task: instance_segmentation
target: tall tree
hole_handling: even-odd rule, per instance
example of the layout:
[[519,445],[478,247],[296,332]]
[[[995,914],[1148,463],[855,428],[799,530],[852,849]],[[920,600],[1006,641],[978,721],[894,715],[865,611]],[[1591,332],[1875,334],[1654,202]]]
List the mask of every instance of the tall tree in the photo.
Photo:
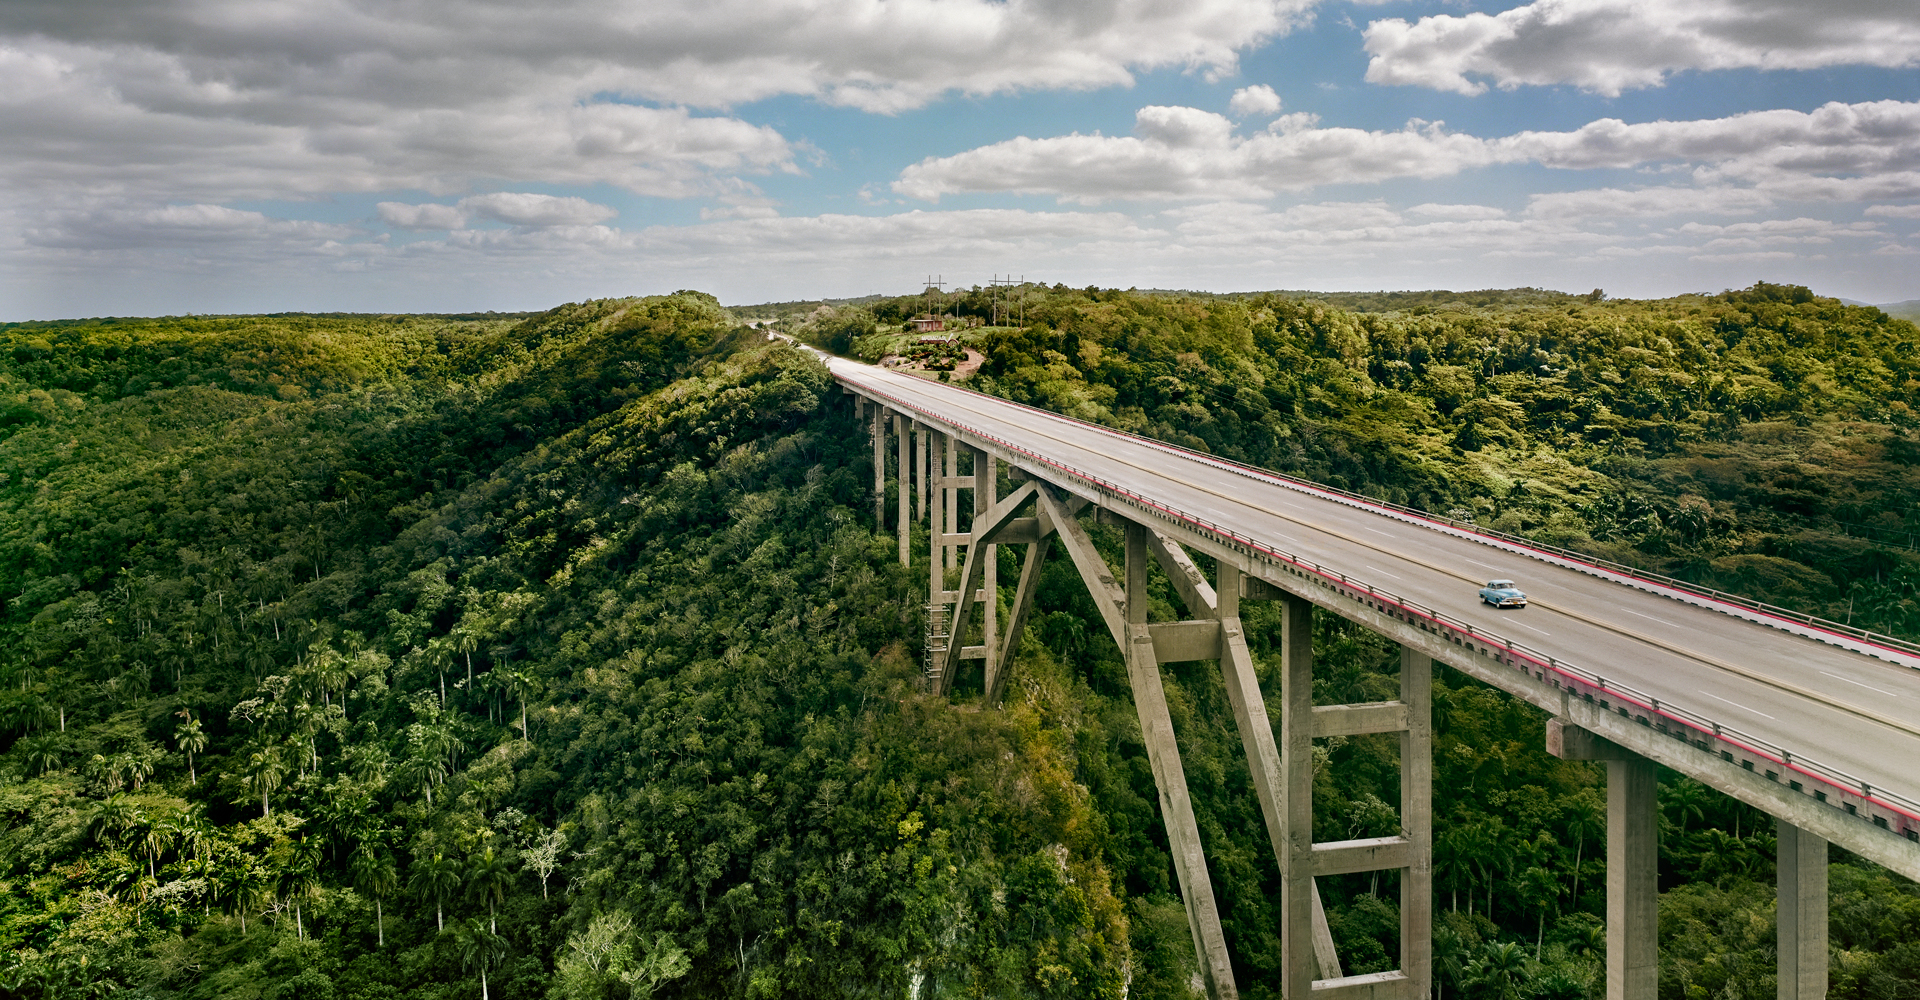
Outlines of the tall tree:
[[376,841],[361,841],[357,846],[351,861],[352,876],[356,888],[375,902],[378,947],[384,948],[384,925],[383,900],[397,887],[397,876],[392,856]]
[[264,817],[271,817],[269,794],[279,788],[286,771],[286,766],[279,749],[270,744],[255,751],[248,756],[245,774],[245,779],[248,789],[260,797]]
[[197,785],[197,774],[194,763],[194,754],[203,751],[209,742],[200,722],[186,709],[182,709],[178,714],[185,720],[177,727],[175,737],[176,747],[185,755],[190,774],[190,785]]
[[489,927],[497,933],[495,921],[498,906],[504,903],[506,892],[512,882],[512,870],[504,858],[497,855],[494,848],[490,845],[472,859],[469,866],[468,883],[469,891],[486,903],[489,913]]
[[436,908],[436,929],[445,931],[444,914],[445,899],[459,888],[461,879],[460,867],[457,861],[445,856],[443,852],[436,851],[428,858],[416,858],[413,864],[410,885],[416,896],[432,899]]
[[464,968],[470,968],[479,970],[482,986],[482,1000],[490,1000],[488,985],[488,970],[503,960],[508,951],[508,943],[476,917],[460,924],[456,931],[457,943]]

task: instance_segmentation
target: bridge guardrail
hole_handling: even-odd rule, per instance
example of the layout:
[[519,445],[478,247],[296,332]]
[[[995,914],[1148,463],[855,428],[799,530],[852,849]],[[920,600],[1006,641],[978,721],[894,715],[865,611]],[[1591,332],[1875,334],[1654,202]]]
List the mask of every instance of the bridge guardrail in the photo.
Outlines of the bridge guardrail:
[[1162,442],[1141,438],[1142,443],[1251,478],[1265,479],[1308,492],[1330,494],[1349,505],[1388,510],[1410,519],[1447,526],[1465,535],[1498,540],[1512,546],[1701,597],[1719,603],[1737,606],[1765,617],[1793,622],[1810,629],[1853,639],[1858,642],[1920,657],[1920,644],[1693,583],[1601,557],[1403,505],[1281,473],[1245,465]]
[[[1719,743],[1822,784],[1840,795],[1838,806],[1856,814],[1860,806],[1877,807],[1899,818],[1898,830],[1885,817],[1873,816],[1875,823],[1914,840],[1920,840],[1920,801],[1879,788],[1845,771],[1791,751],[1772,742],[1655,697],[1491,631],[1364,582],[1211,521],[1140,495],[1118,484],[1041,455],[1005,439],[927,410],[875,387],[861,384],[860,390],[1059,471],[1144,512],[1197,528],[1255,556],[1297,567],[1321,579],[1324,584],[1365,603],[1368,596],[1452,634],[1457,645],[1475,646],[1498,661],[1543,679],[1550,672],[1558,686],[1572,686],[1575,693],[1614,712],[1614,703],[1624,703],[1648,714],[1636,717],[1641,723],[1705,749]],[[1815,791],[1815,798],[1834,805],[1825,792]],[[1635,717],[1628,707],[1616,709],[1622,716]],[[1723,759],[1732,761],[1731,751],[1722,749]],[[1087,424],[1110,434],[1120,432]],[[1379,502],[1352,495],[1370,505]]]

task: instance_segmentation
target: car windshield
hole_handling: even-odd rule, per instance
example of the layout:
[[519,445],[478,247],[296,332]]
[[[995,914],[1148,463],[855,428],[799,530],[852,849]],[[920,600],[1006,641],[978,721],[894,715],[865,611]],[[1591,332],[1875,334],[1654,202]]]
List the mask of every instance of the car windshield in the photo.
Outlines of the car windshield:
[[1501,580],[1490,581],[1487,585],[1489,589],[1502,590],[1512,589],[1514,585],[1512,581]]

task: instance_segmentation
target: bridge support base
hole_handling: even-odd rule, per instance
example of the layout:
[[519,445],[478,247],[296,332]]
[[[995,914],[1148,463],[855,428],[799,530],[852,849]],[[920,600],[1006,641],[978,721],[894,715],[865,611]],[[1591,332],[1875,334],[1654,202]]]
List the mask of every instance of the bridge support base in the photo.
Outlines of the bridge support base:
[[1607,764],[1607,1000],[1656,1000],[1658,983],[1658,842],[1657,769],[1654,763],[1564,719],[1555,718],[1547,723],[1547,750],[1561,759],[1603,761]]
[[1608,904],[1607,937],[1608,1000],[1656,1000],[1658,981],[1657,931],[1658,927],[1658,826],[1656,765],[1644,759],[1608,760],[1608,855],[1607,878]]
[[1776,820],[1778,857],[1777,867],[1778,887],[1777,921],[1778,931],[1777,1000],[1825,1000],[1828,983],[1828,841],[1783,820]]
[[[1285,594],[1282,639],[1283,698],[1281,762],[1285,798],[1276,839],[1282,851],[1282,995],[1287,998],[1330,1000],[1423,1000],[1431,990],[1431,659],[1412,650],[1402,650],[1400,701],[1368,705],[1315,707],[1312,698],[1312,604]],[[1313,840],[1312,743],[1314,737],[1396,732],[1400,732],[1402,785],[1400,836],[1315,844]],[[1397,971],[1343,977],[1324,923],[1315,876],[1384,869],[1401,869],[1401,968]]]

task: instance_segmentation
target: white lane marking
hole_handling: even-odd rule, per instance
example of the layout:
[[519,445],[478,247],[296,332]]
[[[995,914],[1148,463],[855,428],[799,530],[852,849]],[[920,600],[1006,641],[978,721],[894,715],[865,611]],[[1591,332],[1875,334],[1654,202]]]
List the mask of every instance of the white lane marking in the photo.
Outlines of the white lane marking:
[[1493,570],[1498,572],[1501,568],[1476,560],[1464,558],[1461,560],[1486,569]]
[[1380,569],[1371,565],[1363,564],[1363,568],[1376,573],[1398,580],[1403,578],[1397,575]]
[[1874,691],[1887,696],[1896,698],[1900,696],[1891,692],[1826,671],[1822,670],[1819,672],[1827,676]]
[[1521,626],[1542,635],[1549,636],[1552,634],[1510,618],[1504,618],[1502,622]]
[[1633,611],[1624,607],[1619,609],[1628,613],[1672,627],[1679,628],[1684,627],[1674,623]]
[[1710,697],[1732,706],[1765,718],[1776,721],[1775,717],[1747,706],[1729,700],[1705,690],[1701,688],[1700,693],[1704,694]]
[[1390,537],[1399,537],[1392,533],[1368,526],[1364,526],[1367,530]]

